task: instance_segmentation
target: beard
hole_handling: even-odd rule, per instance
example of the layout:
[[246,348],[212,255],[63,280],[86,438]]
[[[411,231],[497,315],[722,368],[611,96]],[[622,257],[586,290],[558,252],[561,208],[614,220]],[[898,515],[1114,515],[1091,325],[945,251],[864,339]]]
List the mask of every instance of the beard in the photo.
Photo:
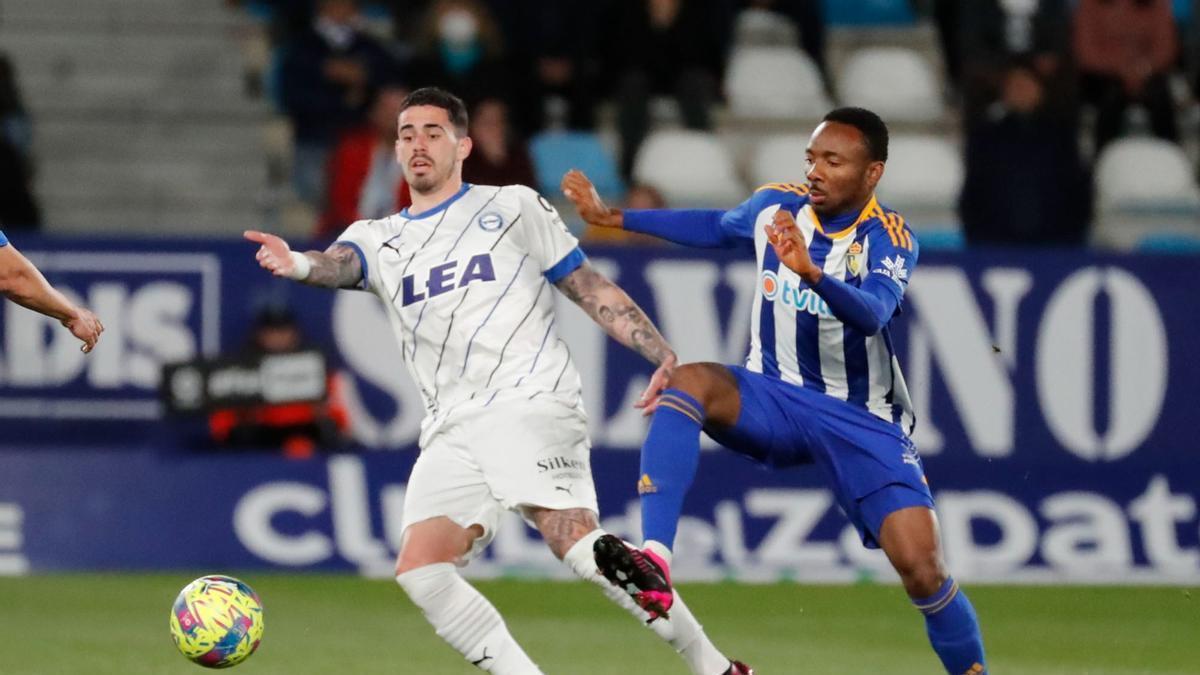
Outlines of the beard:
[[411,190],[417,193],[423,194],[427,194],[435,191],[445,184],[453,170],[453,165],[447,170],[442,170],[435,164],[424,175],[418,176],[412,176],[406,175],[406,180],[409,184]]

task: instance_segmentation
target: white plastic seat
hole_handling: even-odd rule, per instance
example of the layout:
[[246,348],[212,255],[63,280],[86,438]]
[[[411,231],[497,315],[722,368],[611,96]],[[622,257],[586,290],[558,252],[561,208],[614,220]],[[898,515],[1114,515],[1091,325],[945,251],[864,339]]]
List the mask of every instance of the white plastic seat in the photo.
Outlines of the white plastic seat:
[[1129,250],[1144,246],[1148,242],[1200,238],[1200,192],[1186,154],[1178,145],[1162,139],[1137,137],[1114,140],[1102,150],[1096,164],[1095,178],[1097,211],[1092,234],[1093,243],[1106,247]]
[[746,190],[734,170],[735,164],[731,154],[715,135],[706,132],[678,130],[666,130],[652,133],[641,146],[635,159],[633,173],[636,181],[654,186],[661,192],[671,207],[709,206],[730,208],[746,198]]
[[849,58],[842,70],[838,85],[844,104],[871,109],[889,123],[898,122],[926,123],[939,121],[943,116],[944,111],[937,79],[930,64],[915,50],[897,47],[871,47],[858,50]]
[[801,183],[805,182],[805,153],[809,136],[802,134],[779,134],[765,137],[760,141],[755,150],[749,166],[748,175],[754,186],[780,182]]
[[1164,139],[1139,137],[1115,140],[1103,149],[1097,161],[1096,180],[1100,209],[1105,210],[1169,211],[1194,209],[1200,206],[1200,190],[1197,186],[1188,158],[1181,147]]
[[959,151],[949,140],[938,136],[919,134],[900,134],[891,137],[889,144],[889,157],[878,191],[881,200],[898,210],[911,209],[954,211],[964,179],[963,160]]
[[742,47],[734,50],[727,66],[725,85],[731,113],[734,117],[770,119],[812,119],[824,115],[832,106],[825,93],[817,67],[805,53],[795,47]]

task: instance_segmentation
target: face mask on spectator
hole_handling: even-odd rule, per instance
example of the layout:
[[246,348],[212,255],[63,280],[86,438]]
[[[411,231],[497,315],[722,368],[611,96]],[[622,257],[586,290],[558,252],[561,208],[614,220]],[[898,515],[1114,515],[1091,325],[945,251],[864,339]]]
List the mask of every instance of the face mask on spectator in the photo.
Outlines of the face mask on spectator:
[[327,17],[322,17],[317,20],[315,29],[329,45],[338,50],[344,50],[351,44],[355,36],[357,26],[352,22],[337,22]]
[[460,48],[472,45],[476,40],[479,28],[476,18],[469,11],[458,9],[448,11],[441,16],[438,25],[439,34],[443,43]]

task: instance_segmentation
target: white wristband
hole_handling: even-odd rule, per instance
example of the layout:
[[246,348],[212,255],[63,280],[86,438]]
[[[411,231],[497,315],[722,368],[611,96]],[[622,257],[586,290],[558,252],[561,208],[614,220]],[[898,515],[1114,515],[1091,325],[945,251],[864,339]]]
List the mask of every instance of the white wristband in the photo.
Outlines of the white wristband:
[[292,279],[297,280],[305,280],[309,275],[311,270],[312,264],[307,255],[291,250],[290,254],[293,264],[293,269],[287,276]]

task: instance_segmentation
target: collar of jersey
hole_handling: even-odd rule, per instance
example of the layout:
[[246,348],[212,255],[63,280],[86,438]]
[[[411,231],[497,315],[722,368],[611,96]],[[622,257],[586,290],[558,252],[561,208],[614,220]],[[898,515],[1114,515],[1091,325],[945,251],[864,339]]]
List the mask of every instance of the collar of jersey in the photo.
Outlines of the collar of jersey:
[[417,215],[411,215],[407,206],[399,213],[403,217],[412,220],[423,219],[441,212],[447,208],[464,195],[473,186],[465,181],[459,191],[436,206]]
[[[832,232],[826,232],[819,219],[815,211],[810,207],[808,211],[816,230],[822,234],[832,239],[838,239],[846,236],[866,220],[874,216],[879,209],[878,201],[874,193],[870,199],[852,223],[846,227]],[[839,216],[831,219],[830,225],[835,226],[839,224],[837,220],[841,219],[846,220],[847,216]]]

